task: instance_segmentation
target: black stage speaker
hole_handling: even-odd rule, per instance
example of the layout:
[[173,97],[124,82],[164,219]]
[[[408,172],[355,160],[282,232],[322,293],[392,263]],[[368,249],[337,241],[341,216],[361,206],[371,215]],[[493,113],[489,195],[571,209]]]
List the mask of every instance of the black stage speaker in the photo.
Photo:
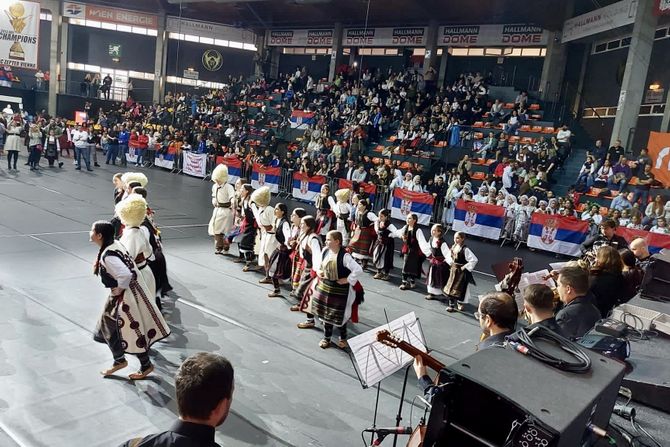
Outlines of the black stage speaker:
[[606,429],[612,412],[625,369],[623,363],[586,350],[592,361],[592,369],[585,374],[563,372],[510,349],[494,348],[480,351],[447,367],[441,374],[441,390],[434,398],[423,447],[493,447],[574,447],[591,445],[595,438],[586,427],[590,424]]

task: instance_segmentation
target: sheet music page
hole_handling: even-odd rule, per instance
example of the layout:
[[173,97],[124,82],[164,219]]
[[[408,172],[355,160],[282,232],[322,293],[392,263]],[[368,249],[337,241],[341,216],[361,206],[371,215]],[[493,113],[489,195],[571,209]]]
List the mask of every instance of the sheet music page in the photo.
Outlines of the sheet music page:
[[407,342],[422,351],[426,353],[425,340],[415,313],[412,312],[381,326],[349,339],[348,342],[360,377],[366,387],[372,387],[385,378],[390,376],[413,361],[413,357],[399,349],[392,348],[377,341],[377,333],[383,330],[388,330],[399,339]]
[[549,270],[546,269],[531,273],[522,273],[518,287],[521,292],[529,285],[534,284],[544,284],[551,288],[557,287],[553,279],[549,278],[545,280],[543,278],[549,275]]
[[569,263],[567,262],[556,262],[554,263],[550,263],[549,265],[552,269],[553,270],[559,270],[566,266]]

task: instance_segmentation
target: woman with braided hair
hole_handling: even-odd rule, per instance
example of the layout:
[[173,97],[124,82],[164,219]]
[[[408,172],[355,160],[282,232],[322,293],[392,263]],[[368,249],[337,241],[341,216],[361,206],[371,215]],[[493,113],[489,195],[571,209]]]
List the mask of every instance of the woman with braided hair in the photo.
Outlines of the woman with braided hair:
[[111,367],[100,372],[104,377],[128,366],[125,354],[135,354],[140,361],[140,368],[138,372],[128,375],[131,380],[145,379],[154,369],[148,354],[151,345],[169,335],[170,330],[158,309],[135,263],[123,245],[114,239],[114,228],[110,222],[98,221],[93,224],[89,235],[91,241],[97,245],[99,249],[93,273],[100,278],[104,286],[111,290],[95,332],[94,340],[108,345],[113,355],[113,363]]

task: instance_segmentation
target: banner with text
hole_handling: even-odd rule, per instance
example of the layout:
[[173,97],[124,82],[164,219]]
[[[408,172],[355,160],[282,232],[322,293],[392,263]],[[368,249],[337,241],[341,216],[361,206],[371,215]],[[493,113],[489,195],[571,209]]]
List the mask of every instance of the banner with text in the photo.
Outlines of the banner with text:
[[207,154],[199,154],[188,151],[183,151],[183,173],[191,176],[203,178],[207,175],[206,171],[207,161]]
[[521,46],[542,46],[547,45],[549,33],[541,27],[523,24],[500,24],[498,25],[453,25],[440,27],[438,31],[438,46],[462,47],[469,46],[504,46],[508,47]]
[[629,244],[636,238],[641,238],[646,240],[650,253],[653,254],[657,253],[664,249],[670,250],[670,235],[666,234],[653,233],[648,231],[631,229],[629,228],[617,227],[616,234],[623,237]]
[[308,47],[331,47],[333,43],[334,30],[330,29],[303,29],[301,30],[268,30],[266,36],[266,41],[268,46],[274,46],[289,47],[293,46]]
[[392,28],[348,28],[343,30],[342,45],[349,46],[426,46],[427,27],[394,27]]
[[409,191],[401,188],[395,188],[393,191],[393,197],[391,211],[391,217],[405,221],[410,214],[416,214],[418,224],[423,225],[429,225],[433,211],[434,199],[432,194]]
[[[91,20],[96,21],[149,28],[153,29],[157,29],[158,25],[157,15],[111,7],[96,5],[71,2],[65,2],[63,6],[63,16],[70,18]],[[39,12],[37,16],[39,19]]]
[[562,33],[562,43],[564,43],[607,31],[610,31],[620,27],[634,23],[638,5],[638,0],[624,0],[569,19],[564,22]]
[[223,40],[233,41],[251,44],[256,44],[256,36],[253,31],[241,28],[237,28],[214,23],[168,16],[167,18],[166,29],[168,32],[206,37]]
[[279,193],[279,186],[281,175],[281,167],[268,167],[258,163],[254,163],[251,178],[251,186],[255,189],[265,186],[269,187],[270,191],[273,193]]
[[38,62],[39,29],[40,19],[40,3],[29,1],[14,1],[13,3],[3,2],[7,7],[0,16],[0,65],[36,70]]

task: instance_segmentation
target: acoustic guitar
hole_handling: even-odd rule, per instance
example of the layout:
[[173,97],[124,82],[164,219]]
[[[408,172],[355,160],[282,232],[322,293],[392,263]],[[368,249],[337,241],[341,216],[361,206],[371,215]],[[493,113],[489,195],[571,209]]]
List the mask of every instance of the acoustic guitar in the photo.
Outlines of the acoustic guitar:
[[[387,330],[383,330],[377,333],[377,341],[392,348],[399,349],[414,357],[419,356],[422,358],[424,365],[439,373],[443,369],[445,365],[427,353],[420,350],[409,343],[398,338]],[[423,442],[426,436],[427,426],[422,422],[414,430],[410,437],[406,447],[423,447]],[[435,380],[437,382],[439,375],[438,373]]]

